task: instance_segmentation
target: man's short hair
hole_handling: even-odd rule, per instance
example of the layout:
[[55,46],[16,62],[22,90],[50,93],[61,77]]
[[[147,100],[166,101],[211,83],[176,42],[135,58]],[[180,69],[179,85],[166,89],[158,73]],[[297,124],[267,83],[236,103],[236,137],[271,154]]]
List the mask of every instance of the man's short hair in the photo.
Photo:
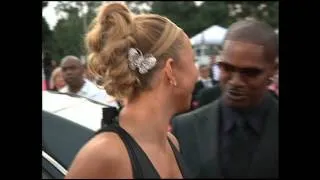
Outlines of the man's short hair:
[[61,61],[60,65],[63,65],[61,64],[66,63],[64,62],[70,59],[73,59],[77,61],[79,61],[80,64],[82,64],[81,60],[77,57],[72,55],[67,55],[69,56],[65,56]]
[[253,20],[242,20],[232,24],[228,30],[225,39],[226,40],[245,42],[255,44],[263,46],[265,50],[265,59],[269,62],[275,62],[276,59],[278,55],[278,37],[273,28],[269,25],[261,21]]

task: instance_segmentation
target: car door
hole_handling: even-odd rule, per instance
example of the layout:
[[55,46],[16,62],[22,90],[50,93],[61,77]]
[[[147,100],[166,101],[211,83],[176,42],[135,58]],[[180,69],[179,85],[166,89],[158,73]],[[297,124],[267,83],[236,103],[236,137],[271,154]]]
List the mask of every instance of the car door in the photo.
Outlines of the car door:
[[46,111],[42,111],[42,173],[44,177],[51,178],[63,178],[67,170],[71,164],[75,156],[82,146],[94,135],[94,131],[62,117]]
[[43,150],[42,151],[42,179],[63,179],[67,172],[65,168],[58,162],[57,161],[54,157],[50,156],[48,153]]

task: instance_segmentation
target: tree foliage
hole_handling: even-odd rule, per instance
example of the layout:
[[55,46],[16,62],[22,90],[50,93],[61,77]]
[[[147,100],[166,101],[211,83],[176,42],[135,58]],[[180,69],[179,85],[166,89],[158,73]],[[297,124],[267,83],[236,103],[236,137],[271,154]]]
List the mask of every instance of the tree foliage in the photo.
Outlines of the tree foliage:
[[155,1],[154,3],[153,1],[151,8],[151,12],[154,13],[162,15],[167,17],[174,22],[185,31],[187,35],[191,36],[195,34],[200,31],[202,27],[199,27],[199,23],[195,18],[198,16],[199,10],[193,1],[165,1],[167,2],[161,1]]
[[[93,2],[85,1],[81,1],[73,3],[62,1],[56,6],[56,14],[63,13],[67,14],[67,18],[60,19],[54,29],[53,41],[54,45],[53,50],[53,57],[59,62],[64,56],[69,55],[74,55],[79,57],[85,54],[84,39],[85,32],[87,31],[88,25],[96,15],[95,11],[97,7],[101,4],[101,2],[91,1]],[[88,9],[85,13],[84,9]]]
[[[278,1],[206,1],[197,7],[193,1],[126,1],[126,3],[131,10],[138,14],[151,12],[165,16],[170,19],[183,29],[191,37],[209,27],[213,25],[218,25],[227,28],[234,22],[240,19],[251,17],[265,21],[275,28],[278,28]],[[43,43],[46,48],[51,50],[54,58],[58,60],[67,55],[73,55],[80,56],[85,54],[83,39],[85,33],[90,23],[95,16],[97,7],[101,5],[102,2],[92,1],[59,1],[56,10],[57,14],[65,14],[66,16],[58,21],[53,31],[50,31],[49,27],[44,18],[42,21],[42,31]],[[48,5],[48,1],[42,1],[42,9]],[[87,8],[86,12],[82,11]],[[148,8],[141,8],[143,7],[150,7]]]
[[218,25],[227,28],[233,23],[238,20],[243,19],[250,17],[258,19],[266,22],[276,29],[278,26],[278,2],[276,1],[265,2],[247,1],[206,1],[199,6],[195,6],[195,4],[191,1],[171,1],[167,2],[161,1],[156,1],[152,4],[152,8],[151,12],[154,13],[166,16],[182,28],[190,37],[213,25]]
[[229,3],[228,1],[229,7],[229,11],[236,12],[230,18],[233,22],[237,20],[244,19],[248,17],[256,19],[267,22],[269,24],[274,28],[277,29],[279,26],[278,22],[279,10],[279,2],[277,1],[266,1],[262,2],[250,1],[230,1]]
[[[47,49],[45,50],[51,49],[52,32],[49,27],[49,26],[45,18],[43,16],[42,19],[42,45],[43,49]],[[48,2],[46,1],[42,1],[42,11],[48,4]]]
[[67,10],[69,11],[68,18],[64,19],[60,19],[55,27],[54,31],[53,40],[55,45],[53,51],[53,58],[57,59],[59,61],[63,56],[70,55],[80,56],[84,53],[83,48],[83,38],[84,34],[82,21],[80,17],[78,16],[79,10],[76,8],[71,8]]

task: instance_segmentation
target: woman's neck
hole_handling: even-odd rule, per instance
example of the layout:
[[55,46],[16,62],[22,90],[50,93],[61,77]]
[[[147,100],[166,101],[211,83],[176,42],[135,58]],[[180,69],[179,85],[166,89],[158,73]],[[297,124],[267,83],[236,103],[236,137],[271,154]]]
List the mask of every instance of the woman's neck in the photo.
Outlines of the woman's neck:
[[150,93],[139,97],[135,100],[127,103],[121,111],[119,117],[119,122],[121,126],[133,136],[136,140],[151,143],[156,143],[161,146],[167,142],[167,133],[170,120],[174,114],[173,108],[167,99]]

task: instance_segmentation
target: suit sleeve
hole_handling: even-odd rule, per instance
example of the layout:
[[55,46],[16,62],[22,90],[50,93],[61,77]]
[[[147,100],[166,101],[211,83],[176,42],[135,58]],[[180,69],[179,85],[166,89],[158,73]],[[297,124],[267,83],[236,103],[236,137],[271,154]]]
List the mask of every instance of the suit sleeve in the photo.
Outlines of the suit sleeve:
[[175,117],[172,119],[171,128],[171,133],[176,137],[177,137],[178,125],[178,121],[179,117],[175,116],[177,117]]

